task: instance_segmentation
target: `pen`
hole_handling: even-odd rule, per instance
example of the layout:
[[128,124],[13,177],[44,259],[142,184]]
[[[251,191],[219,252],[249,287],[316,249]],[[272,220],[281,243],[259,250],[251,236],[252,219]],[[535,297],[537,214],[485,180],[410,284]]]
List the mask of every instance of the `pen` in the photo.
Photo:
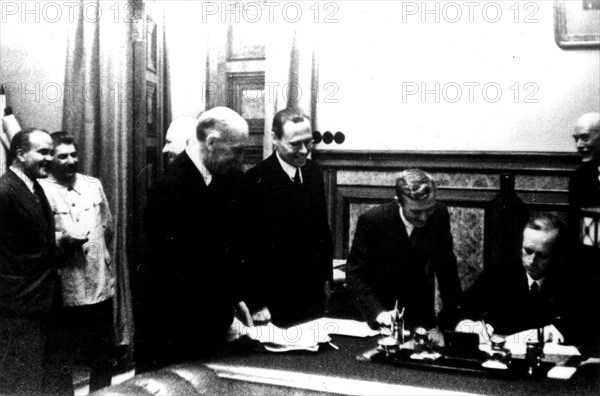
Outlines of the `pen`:
[[481,319],[481,321],[483,325],[484,329],[485,332],[489,341],[491,342],[491,337],[488,330],[487,325],[487,324],[482,316]]
[[339,350],[339,347],[331,342],[328,342],[328,344],[332,347],[337,350]]

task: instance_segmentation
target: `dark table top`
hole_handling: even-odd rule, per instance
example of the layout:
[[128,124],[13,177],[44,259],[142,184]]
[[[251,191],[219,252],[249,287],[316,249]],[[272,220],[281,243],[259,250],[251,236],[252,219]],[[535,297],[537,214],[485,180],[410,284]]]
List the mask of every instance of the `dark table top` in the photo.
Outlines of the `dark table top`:
[[377,347],[377,336],[365,339],[334,335],[331,340],[339,349],[339,351],[324,343],[318,352],[305,352],[301,351],[282,353],[272,353],[260,351],[253,342],[238,342],[229,345],[220,357],[211,360],[210,364],[234,368],[247,367],[278,370],[282,372],[290,372],[366,381],[375,383],[394,384],[437,390],[484,394],[530,394],[534,393],[557,394],[592,394],[596,395],[600,393],[600,366],[596,364],[584,366],[569,380],[518,378],[500,378],[465,372],[452,372],[424,367],[408,367],[370,361],[361,361],[356,357],[367,351]]

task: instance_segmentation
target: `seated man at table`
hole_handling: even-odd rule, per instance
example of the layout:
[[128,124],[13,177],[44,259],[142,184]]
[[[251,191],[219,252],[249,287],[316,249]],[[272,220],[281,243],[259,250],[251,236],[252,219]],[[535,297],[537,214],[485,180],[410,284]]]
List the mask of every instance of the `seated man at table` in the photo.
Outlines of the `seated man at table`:
[[[597,336],[589,319],[598,314],[590,312],[585,306],[585,278],[575,282],[577,263],[569,263],[569,268],[565,266],[567,257],[565,239],[565,226],[557,216],[551,213],[532,216],[524,228],[520,263],[508,263],[500,268],[485,270],[479,278],[465,293],[461,309],[462,318],[469,318],[458,323],[456,330],[466,332],[479,332],[484,339],[490,334],[496,333],[507,335],[531,329],[543,328],[545,341],[577,345],[590,343]],[[486,323],[487,331],[482,326]]]
[[397,304],[398,310],[405,309],[405,323],[409,326],[436,327],[434,303],[434,277],[436,275],[444,307],[451,311],[455,308],[461,294],[461,287],[457,272],[457,264],[453,249],[453,240],[450,231],[449,215],[446,206],[436,201],[436,185],[431,176],[420,169],[410,169],[402,172],[396,182],[396,196],[394,201],[374,208],[360,216],[347,264],[348,285],[358,307],[372,328],[391,326],[391,311]]

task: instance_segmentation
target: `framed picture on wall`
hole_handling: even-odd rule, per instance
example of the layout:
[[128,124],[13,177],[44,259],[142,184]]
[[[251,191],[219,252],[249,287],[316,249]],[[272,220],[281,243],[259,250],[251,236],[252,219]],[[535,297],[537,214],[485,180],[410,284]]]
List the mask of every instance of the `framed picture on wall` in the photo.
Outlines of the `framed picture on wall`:
[[600,47],[600,0],[556,0],[554,9],[555,29],[555,39],[557,44],[562,48],[573,48]]
[[148,81],[146,83],[146,121],[147,125],[146,130],[146,135],[149,137],[156,137],[157,135],[158,105],[157,86],[154,82]]
[[263,136],[264,132],[265,114],[265,77],[264,72],[240,72],[238,73],[228,73],[228,106],[238,112],[248,122],[251,135]]

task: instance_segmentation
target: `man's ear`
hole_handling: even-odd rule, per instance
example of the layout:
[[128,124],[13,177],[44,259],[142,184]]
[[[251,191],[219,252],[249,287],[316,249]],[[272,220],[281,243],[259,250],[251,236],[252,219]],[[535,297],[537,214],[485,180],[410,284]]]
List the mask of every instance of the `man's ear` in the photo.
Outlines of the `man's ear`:
[[220,137],[220,134],[216,131],[211,131],[208,135],[205,140],[205,143],[209,151],[213,150]]
[[20,148],[20,149],[17,150],[16,153],[15,159],[20,162],[25,162],[24,156],[25,152],[24,150]]

